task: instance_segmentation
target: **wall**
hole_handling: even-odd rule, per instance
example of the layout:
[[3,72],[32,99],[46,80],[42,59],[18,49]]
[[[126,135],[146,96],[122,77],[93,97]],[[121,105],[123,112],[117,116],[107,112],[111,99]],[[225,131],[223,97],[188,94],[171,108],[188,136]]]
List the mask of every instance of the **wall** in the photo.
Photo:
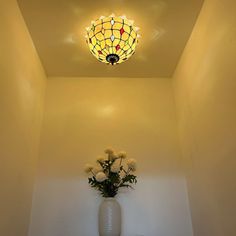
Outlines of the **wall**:
[[194,236],[207,236],[211,235],[218,236],[232,236],[236,235],[236,206],[235,202],[236,196],[236,173],[235,169],[236,165],[236,92],[236,69],[235,65],[236,57],[236,2],[233,0],[206,0],[191,37],[183,54],[174,76],[174,85],[176,96],[180,135],[187,176],[191,206],[194,231]]
[[34,47],[25,25],[22,17],[15,0],[9,0],[5,1],[1,0],[0,3],[0,98],[0,157],[1,161],[0,168],[0,184],[1,188],[0,193],[0,235],[5,236],[26,236],[29,224],[35,170],[38,154],[37,156],[41,120],[43,105],[43,98],[45,82],[45,75]]
[[170,79],[165,79],[93,78],[49,78],[47,89],[46,104],[40,151],[40,160],[32,213],[32,222],[30,232],[30,236],[62,236],[66,235],[97,236],[97,212],[101,197],[94,191],[90,189],[87,183],[87,176],[83,173],[84,165],[88,162],[93,163],[98,155],[103,153],[103,149],[109,146],[127,151],[130,157],[136,158],[139,164],[138,173],[138,183],[134,191],[121,191],[118,198],[122,206],[123,214],[123,236],[192,236],[192,231],[185,179],[182,174],[182,169],[180,164],[177,137],[177,129],[173,97]]

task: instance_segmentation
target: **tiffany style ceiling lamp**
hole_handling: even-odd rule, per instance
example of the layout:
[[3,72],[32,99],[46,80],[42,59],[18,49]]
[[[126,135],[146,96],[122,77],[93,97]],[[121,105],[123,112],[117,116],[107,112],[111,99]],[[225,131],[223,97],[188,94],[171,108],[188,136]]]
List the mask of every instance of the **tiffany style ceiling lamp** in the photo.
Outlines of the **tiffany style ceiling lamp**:
[[118,17],[112,14],[111,16],[105,17],[103,16],[96,20],[91,22],[91,26],[87,28],[86,41],[89,47],[90,51],[99,61],[104,63],[113,65],[122,63],[128,59],[134,54],[136,46],[138,42],[138,38],[140,37],[137,32],[139,29],[138,27],[134,27],[133,21],[129,20],[124,16],[120,16]]

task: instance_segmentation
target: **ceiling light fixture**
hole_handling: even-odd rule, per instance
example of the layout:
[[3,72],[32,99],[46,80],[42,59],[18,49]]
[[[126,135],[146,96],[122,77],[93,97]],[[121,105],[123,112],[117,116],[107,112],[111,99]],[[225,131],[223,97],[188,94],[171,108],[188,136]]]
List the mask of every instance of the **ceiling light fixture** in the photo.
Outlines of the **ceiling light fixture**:
[[134,27],[133,21],[127,19],[126,16],[120,16],[118,17],[113,14],[107,17],[102,16],[95,21],[91,21],[91,26],[86,28],[87,33],[85,37],[91,53],[100,61],[104,63],[113,65],[115,64],[119,64],[125,61],[133,55],[135,51],[136,46],[138,42],[138,38],[140,37],[137,32],[139,29],[138,27]]

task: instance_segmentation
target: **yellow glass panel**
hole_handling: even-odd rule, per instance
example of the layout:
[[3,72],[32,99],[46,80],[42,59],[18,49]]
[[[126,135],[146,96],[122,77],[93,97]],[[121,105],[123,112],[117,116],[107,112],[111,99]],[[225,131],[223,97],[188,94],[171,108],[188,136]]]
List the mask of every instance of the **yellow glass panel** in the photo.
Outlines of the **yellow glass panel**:
[[102,49],[104,49],[106,44],[105,43],[104,39],[103,41],[101,41],[100,45]]
[[124,19],[124,23],[128,25],[130,25],[130,21],[126,19]]
[[96,33],[96,38],[101,41],[104,40],[104,36],[101,32],[97,34]]
[[105,50],[102,50],[102,55],[104,56],[108,55],[107,54]]
[[125,57],[128,57],[129,53],[128,55],[128,50],[124,52]]
[[113,42],[114,47],[115,46],[119,44],[120,42],[120,40],[119,39],[115,39]]
[[94,46],[91,44],[89,44],[90,51],[91,50],[92,50]]
[[98,19],[97,19],[94,24],[94,26],[96,26],[100,24],[102,24],[102,20]]
[[123,52],[120,48],[116,53],[118,56],[119,54],[119,58],[122,54]]
[[112,33],[112,30],[105,30],[104,38],[106,38],[106,39],[111,37]]
[[106,29],[111,29],[111,25],[112,26],[110,22],[107,22],[103,23],[103,28]]
[[131,53],[132,49],[130,49],[132,48],[128,49],[127,54],[128,55]]
[[125,46],[125,42],[124,41],[120,41],[119,46],[120,44],[121,49],[122,48]]
[[120,59],[122,59],[126,57],[126,54],[122,54],[120,57]]
[[133,54],[128,54],[127,59],[131,57],[132,55]]
[[126,25],[124,25],[124,28],[123,26],[125,33],[126,31],[129,35],[130,31],[130,27]]
[[[127,55],[122,58],[122,59],[126,58],[127,59],[131,56]],[[124,59],[124,61],[125,61],[125,60]]]
[[97,40],[96,39],[94,36],[91,40],[92,40],[92,44],[95,45],[96,45]]
[[113,34],[115,37],[116,38],[121,38],[121,35],[119,30],[113,30]]
[[102,30],[102,25],[99,25],[95,27],[94,35],[95,34],[96,34]]
[[108,55],[109,53],[109,49],[107,50],[108,49],[104,49],[103,51],[105,55]]
[[126,33],[123,33],[121,38],[123,38],[121,39],[125,41],[129,38],[129,34],[125,32]]
[[98,45],[96,45],[95,48],[97,51],[102,49],[101,48],[99,45]]
[[125,45],[123,48],[124,51],[128,50],[130,47],[129,45]]
[[120,23],[116,23],[113,25],[113,29],[115,29],[119,30],[124,26]]
[[106,45],[111,46],[112,46],[112,41],[110,39],[106,39]]
[[134,52],[133,53],[132,49],[129,55],[130,58],[132,56]]
[[109,50],[109,54],[111,54],[115,52],[114,48],[112,47],[110,47]]
[[134,39],[131,37],[129,39],[129,45],[132,46],[133,44]]
[[136,38],[136,33],[133,29],[131,32],[131,36],[134,38]]
[[110,47],[110,46],[106,44],[105,47],[108,52]]
[[93,31],[89,31],[88,35],[90,39],[91,38],[94,36],[94,32]]
[[123,21],[124,20],[119,17],[113,17],[114,21],[117,22],[122,23]]
[[92,25],[90,30],[92,31],[96,30],[95,29],[94,25]]
[[103,22],[103,23],[111,21],[111,17],[106,17],[102,20]]
[[106,57],[102,54],[101,53],[100,58],[104,60]]
[[127,59],[130,55],[131,50],[130,49],[125,52]]
[[131,46],[132,50],[135,50],[136,44],[134,44]]
[[116,48],[114,47],[112,47],[113,53],[116,53]]

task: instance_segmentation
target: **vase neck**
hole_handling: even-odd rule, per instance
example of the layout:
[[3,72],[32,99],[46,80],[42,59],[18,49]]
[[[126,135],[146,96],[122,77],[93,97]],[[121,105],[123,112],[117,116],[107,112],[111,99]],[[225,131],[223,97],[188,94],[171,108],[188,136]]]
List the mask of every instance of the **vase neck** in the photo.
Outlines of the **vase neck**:
[[108,197],[103,199],[105,200],[103,201],[110,200],[108,201],[113,200],[115,201],[116,199],[113,197]]

